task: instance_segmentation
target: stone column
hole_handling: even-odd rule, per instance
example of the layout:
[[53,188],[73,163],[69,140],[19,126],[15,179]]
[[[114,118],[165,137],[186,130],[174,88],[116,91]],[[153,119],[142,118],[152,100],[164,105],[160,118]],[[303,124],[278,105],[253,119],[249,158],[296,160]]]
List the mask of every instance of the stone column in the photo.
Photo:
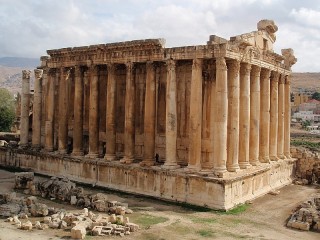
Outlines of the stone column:
[[284,116],[284,153],[285,157],[289,159],[291,158],[290,149],[290,134],[291,114],[291,99],[290,92],[291,94],[290,85],[290,80],[291,82],[290,76],[285,76],[284,96],[285,99],[284,100],[285,109]]
[[272,71],[271,73],[271,77],[270,104],[270,129],[269,148],[269,152],[270,160],[274,161],[278,161],[277,153],[278,125],[278,89],[279,73],[277,72]]
[[270,120],[270,70],[268,69],[264,69],[264,67],[261,71],[260,77],[261,81],[260,100],[260,125],[259,146],[259,156],[260,162],[268,163],[270,162],[269,153],[269,142]]
[[153,62],[146,62],[146,83],[145,102],[144,109],[145,107],[144,126],[144,153],[143,160],[140,165],[144,165],[149,166],[154,165],[155,161],[155,132],[156,124],[155,126],[156,118],[156,87],[155,70]]
[[20,147],[26,147],[28,146],[29,126],[29,122],[30,102],[30,75],[31,71],[29,70],[23,70],[22,73],[22,84],[21,105],[21,113],[20,140]]
[[239,132],[239,165],[241,169],[245,169],[251,166],[249,162],[249,144],[250,138],[249,134],[250,126],[250,75],[251,65],[246,63],[242,63],[240,70],[240,109]]
[[54,143],[54,128],[53,130],[54,124],[54,115],[55,95],[55,84],[56,70],[51,68],[48,72],[48,78],[46,90],[47,90],[47,97],[46,101],[47,105],[47,112],[45,126],[45,150],[48,151],[53,151]]
[[115,121],[116,109],[116,87],[115,74],[116,66],[113,64],[108,64],[107,68],[108,68],[107,92],[107,96],[106,115],[106,149],[105,160],[110,161],[115,160],[116,156],[116,125]]
[[284,151],[284,118],[285,104],[284,106],[285,96],[284,88],[285,76],[283,75],[282,74],[279,80],[278,102],[278,142],[277,140],[278,145],[277,150],[277,154],[280,159],[284,159],[285,158]]
[[34,85],[34,92],[33,109],[32,130],[32,147],[36,149],[39,149],[41,145],[41,115],[42,95],[42,78],[43,70],[39,69],[35,69],[34,72],[35,76]]
[[228,103],[228,98],[227,73],[227,69],[226,62],[224,57],[218,57],[216,60],[216,76],[215,99],[215,105],[216,113],[214,116],[214,135],[215,133],[214,140],[213,152],[214,156],[214,172],[217,176],[222,177],[225,172],[227,171],[226,167],[227,155],[227,125]]
[[174,168],[178,167],[177,162],[176,154],[177,138],[177,118],[176,85],[176,64],[174,60],[171,59],[166,62],[167,67],[166,90],[166,159],[163,167],[170,168]]
[[240,83],[239,76],[240,66],[240,62],[236,60],[232,60],[228,65],[228,106],[228,120],[227,151],[227,167],[228,171],[233,172],[239,170],[238,160],[239,158],[239,103]]
[[84,89],[84,79],[83,72],[80,66],[75,66],[75,78],[74,99],[74,112],[73,133],[73,148],[72,155],[77,156],[81,156],[84,154],[83,151],[83,120],[84,114],[83,115],[84,106],[83,108],[84,102],[84,97],[83,99]]
[[134,113],[135,107],[135,80],[133,75],[133,71],[134,65],[132,62],[127,62],[126,65],[126,85],[125,108],[125,123],[124,144],[125,142],[124,151],[124,158],[119,162],[126,163],[132,163],[134,159],[135,149],[135,117]]
[[249,153],[249,160],[250,164],[254,166],[258,165],[259,161],[259,137],[260,115],[260,74],[261,68],[257,66],[252,66],[252,68],[250,78],[250,141],[249,146],[250,144]]
[[67,153],[68,133],[68,89],[70,73],[70,69],[67,69],[61,68],[61,72],[59,86],[59,114],[58,141],[58,150],[60,154],[65,154]]
[[189,136],[189,147],[188,158],[189,156],[188,165],[188,169],[193,170],[200,170],[201,166],[201,143],[202,109],[202,59],[194,59],[192,67],[191,86],[190,101],[190,113]]
[[98,113],[99,107],[99,86],[98,81],[99,71],[99,67],[96,65],[94,65],[90,67],[90,87],[89,108],[89,152],[86,156],[90,158],[97,158],[99,155],[99,117]]

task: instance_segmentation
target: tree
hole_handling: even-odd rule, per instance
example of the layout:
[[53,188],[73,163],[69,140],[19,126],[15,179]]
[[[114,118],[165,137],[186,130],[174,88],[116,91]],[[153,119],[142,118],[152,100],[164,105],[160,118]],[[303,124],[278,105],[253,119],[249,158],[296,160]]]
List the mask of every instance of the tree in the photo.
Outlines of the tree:
[[313,99],[320,101],[320,92],[314,92],[311,97]]
[[4,88],[0,88],[0,132],[3,132],[10,131],[10,129],[12,125],[15,118],[15,101],[13,96],[8,90]]

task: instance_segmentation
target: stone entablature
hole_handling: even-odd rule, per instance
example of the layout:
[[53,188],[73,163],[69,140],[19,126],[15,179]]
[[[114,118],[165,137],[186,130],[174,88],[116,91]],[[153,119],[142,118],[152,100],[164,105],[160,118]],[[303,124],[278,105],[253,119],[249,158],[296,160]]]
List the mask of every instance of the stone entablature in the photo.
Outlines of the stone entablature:
[[[62,155],[71,154],[75,157],[97,159],[104,161],[119,161],[123,164],[132,164],[138,160],[142,166],[148,167],[161,163],[162,168],[175,169],[185,167],[186,171],[200,173],[213,174],[218,177],[224,177],[226,173],[235,172],[282,159],[291,159],[290,152],[290,79],[291,67],[296,61],[292,49],[282,49],[282,55],[273,52],[273,45],[277,28],[273,21],[263,19],[258,25],[258,31],[233,37],[228,40],[212,35],[206,45],[165,48],[163,39],[153,39],[52,50],[47,51],[49,55],[41,57],[41,67],[43,74],[35,92],[41,104],[37,103],[34,118],[40,119],[41,123],[33,136],[33,147],[39,149],[39,129],[42,133],[41,146],[47,151],[57,151]],[[25,130],[21,132],[22,145],[26,145],[27,134]],[[28,83],[27,77],[23,76],[23,82]]]

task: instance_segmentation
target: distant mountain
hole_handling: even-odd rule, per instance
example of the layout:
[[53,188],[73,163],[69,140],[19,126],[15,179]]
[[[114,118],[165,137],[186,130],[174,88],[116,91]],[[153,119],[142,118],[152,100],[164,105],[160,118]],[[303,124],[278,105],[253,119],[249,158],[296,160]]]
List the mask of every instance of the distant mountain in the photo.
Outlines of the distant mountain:
[[293,72],[291,76],[292,76],[292,81],[291,88],[293,92],[298,92],[303,89],[306,89],[312,91],[320,91],[320,72]]
[[35,68],[40,65],[40,60],[36,58],[32,58],[14,57],[4,57],[0,58],[0,64],[1,66],[12,67],[32,68]]

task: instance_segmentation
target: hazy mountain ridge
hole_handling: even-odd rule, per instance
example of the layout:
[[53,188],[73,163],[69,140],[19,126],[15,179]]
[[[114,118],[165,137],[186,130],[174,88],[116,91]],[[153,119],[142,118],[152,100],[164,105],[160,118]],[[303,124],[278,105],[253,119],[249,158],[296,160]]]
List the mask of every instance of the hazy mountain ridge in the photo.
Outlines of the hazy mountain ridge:
[[14,57],[13,57],[1,57],[0,60],[0,64],[1,66],[12,67],[32,68],[35,68],[40,65],[40,60],[35,58]]
[[[28,69],[33,71],[39,64],[40,66],[40,60],[32,58],[3,57],[0,60],[0,88],[5,88],[9,89],[12,93],[21,92],[21,85],[22,69]],[[292,81],[291,87],[293,92],[299,91],[300,88],[307,89],[314,91],[320,91],[320,72],[294,72],[291,77]],[[34,76],[32,72],[31,77],[31,89],[33,89],[33,82]]]

